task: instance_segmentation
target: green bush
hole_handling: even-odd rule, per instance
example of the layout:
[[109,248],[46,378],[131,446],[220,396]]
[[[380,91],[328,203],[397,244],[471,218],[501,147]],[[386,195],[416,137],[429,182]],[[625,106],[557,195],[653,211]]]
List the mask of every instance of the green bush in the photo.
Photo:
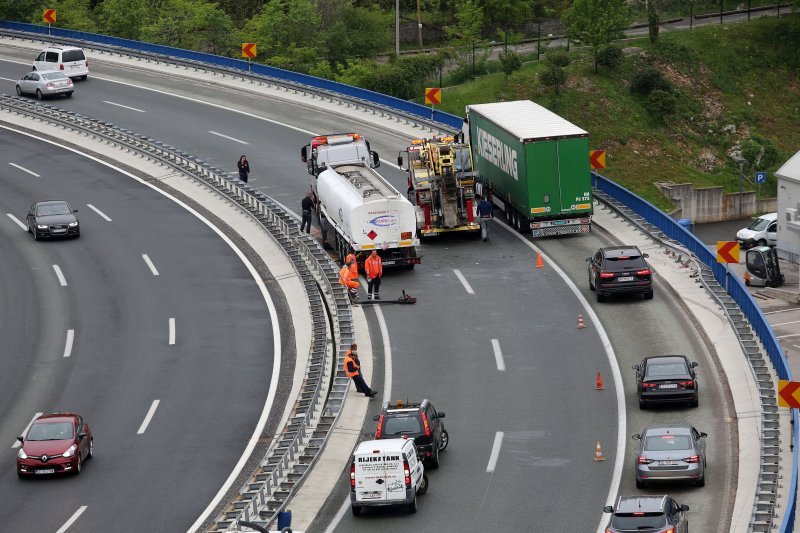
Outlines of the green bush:
[[499,60],[506,77],[510,74],[520,69],[522,64],[520,56],[515,52],[511,50],[499,53]]
[[571,63],[571,59],[565,51],[561,50],[553,50],[555,51],[548,52],[545,57],[546,62],[554,66],[562,68],[567,67]]
[[544,85],[552,88],[556,94],[559,94],[561,89],[564,85],[567,77],[566,73],[562,68],[550,63],[547,63],[539,75],[539,81]]
[[598,50],[596,59],[598,66],[603,66],[611,70],[616,70],[621,66],[623,59],[622,49],[618,46],[611,44],[602,47]]
[[677,105],[677,100],[674,94],[660,89],[654,89],[649,95],[647,99],[646,108],[652,117],[657,121],[662,121],[667,117],[675,113]]
[[673,89],[669,82],[658,69],[652,67],[648,67],[635,75],[632,79],[630,89],[632,93],[642,96],[649,96],[653,91],[658,90],[671,93]]

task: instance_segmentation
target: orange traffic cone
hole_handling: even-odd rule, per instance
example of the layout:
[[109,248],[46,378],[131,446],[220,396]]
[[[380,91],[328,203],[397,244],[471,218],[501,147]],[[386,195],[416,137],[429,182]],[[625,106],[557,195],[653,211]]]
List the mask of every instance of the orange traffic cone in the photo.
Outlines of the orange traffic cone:
[[536,263],[537,268],[543,268],[543,262],[541,254],[541,252],[537,251],[537,265]]
[[597,372],[596,385],[596,390],[604,390],[604,387],[601,375],[599,371]]
[[599,439],[596,444],[596,447],[594,461],[605,461],[600,444]]
[[586,327],[583,319],[582,314],[579,314],[578,319],[577,329],[582,329]]

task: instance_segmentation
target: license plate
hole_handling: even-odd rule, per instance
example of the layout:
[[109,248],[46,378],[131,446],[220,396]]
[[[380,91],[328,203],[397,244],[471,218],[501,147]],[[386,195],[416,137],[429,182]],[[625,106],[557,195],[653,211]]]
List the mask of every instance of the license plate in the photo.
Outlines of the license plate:
[[66,232],[66,229],[53,229],[52,232],[55,233],[62,233]]
[[383,265],[394,265],[395,263],[395,261],[388,260],[383,262]]
[[53,469],[39,469],[34,471],[37,474],[52,474],[56,471]]
[[633,281],[634,278],[631,276],[621,276],[623,277],[618,277],[617,280],[619,282],[624,282]]
[[658,388],[665,389],[675,389],[677,388],[677,384],[663,384]]
[[675,461],[659,461],[659,464],[662,466],[677,466],[679,462]]
[[368,492],[364,492],[361,494],[361,498],[365,500],[368,499],[376,499],[380,497],[381,493],[376,491],[377,492],[373,492],[372,491]]

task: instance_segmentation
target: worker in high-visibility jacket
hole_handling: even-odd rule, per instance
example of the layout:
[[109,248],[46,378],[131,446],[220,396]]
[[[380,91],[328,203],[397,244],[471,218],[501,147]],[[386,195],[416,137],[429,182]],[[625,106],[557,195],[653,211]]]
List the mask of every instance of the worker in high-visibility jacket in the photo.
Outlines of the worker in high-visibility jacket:
[[382,275],[382,260],[376,250],[372,250],[370,256],[365,260],[364,267],[367,278],[368,286],[368,299],[380,300],[379,291]]
[[360,363],[357,351],[357,344],[353,343],[345,355],[344,364],[344,370],[347,377],[351,378],[355,385],[358,392],[362,393],[371,398],[377,395],[379,391],[373,390],[367,385],[361,374]]
[[340,269],[339,276],[339,283],[347,289],[351,298],[355,303],[358,300],[357,291],[359,284],[357,280],[357,275],[354,276],[351,269],[351,262],[349,261]]
[[345,260],[345,264],[351,264],[350,269],[356,280],[358,277],[358,268],[357,259],[355,254],[351,252],[346,256]]

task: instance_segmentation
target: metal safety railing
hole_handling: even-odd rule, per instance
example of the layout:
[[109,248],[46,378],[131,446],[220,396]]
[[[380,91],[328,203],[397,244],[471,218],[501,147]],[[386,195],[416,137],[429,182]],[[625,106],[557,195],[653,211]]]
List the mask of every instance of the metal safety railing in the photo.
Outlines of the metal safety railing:
[[[315,239],[299,231],[297,221],[270,198],[229,178],[226,171],[159,141],[126,129],[73,112],[15,97],[0,94],[0,110],[59,126],[119,147],[174,169],[210,188],[247,212],[271,234],[291,260],[302,282],[311,308],[312,322],[312,336],[309,357],[299,398],[295,402],[289,420],[269,447],[259,469],[241,491],[239,497],[215,522],[212,528],[221,529],[234,526],[237,519],[252,520],[267,526],[273,523],[291,495],[304,480],[319,451],[327,442],[329,431],[337,419],[343,405],[349,383],[339,363],[354,337],[351,308],[348,295],[338,283],[338,269]],[[327,350],[330,336],[337,350]],[[326,323],[324,306],[329,311]]]
[[749,529],[755,532],[769,532],[778,526],[781,533],[793,533],[797,494],[798,452],[795,446],[798,436],[797,409],[792,410],[791,445],[794,449],[786,507],[781,521],[777,522],[777,498],[781,477],[780,450],[780,421],[773,377],[762,352],[766,352],[779,379],[791,379],[792,375],[781,347],[766,318],[742,282],[716,261],[716,255],[703,243],[668,215],[648,202],[610,180],[593,172],[592,176],[595,198],[607,204],[652,238],[677,254],[680,262],[685,254],[686,264],[693,261],[697,270],[695,276],[723,309],[729,322],[733,326],[759,388],[761,408],[759,473]]

